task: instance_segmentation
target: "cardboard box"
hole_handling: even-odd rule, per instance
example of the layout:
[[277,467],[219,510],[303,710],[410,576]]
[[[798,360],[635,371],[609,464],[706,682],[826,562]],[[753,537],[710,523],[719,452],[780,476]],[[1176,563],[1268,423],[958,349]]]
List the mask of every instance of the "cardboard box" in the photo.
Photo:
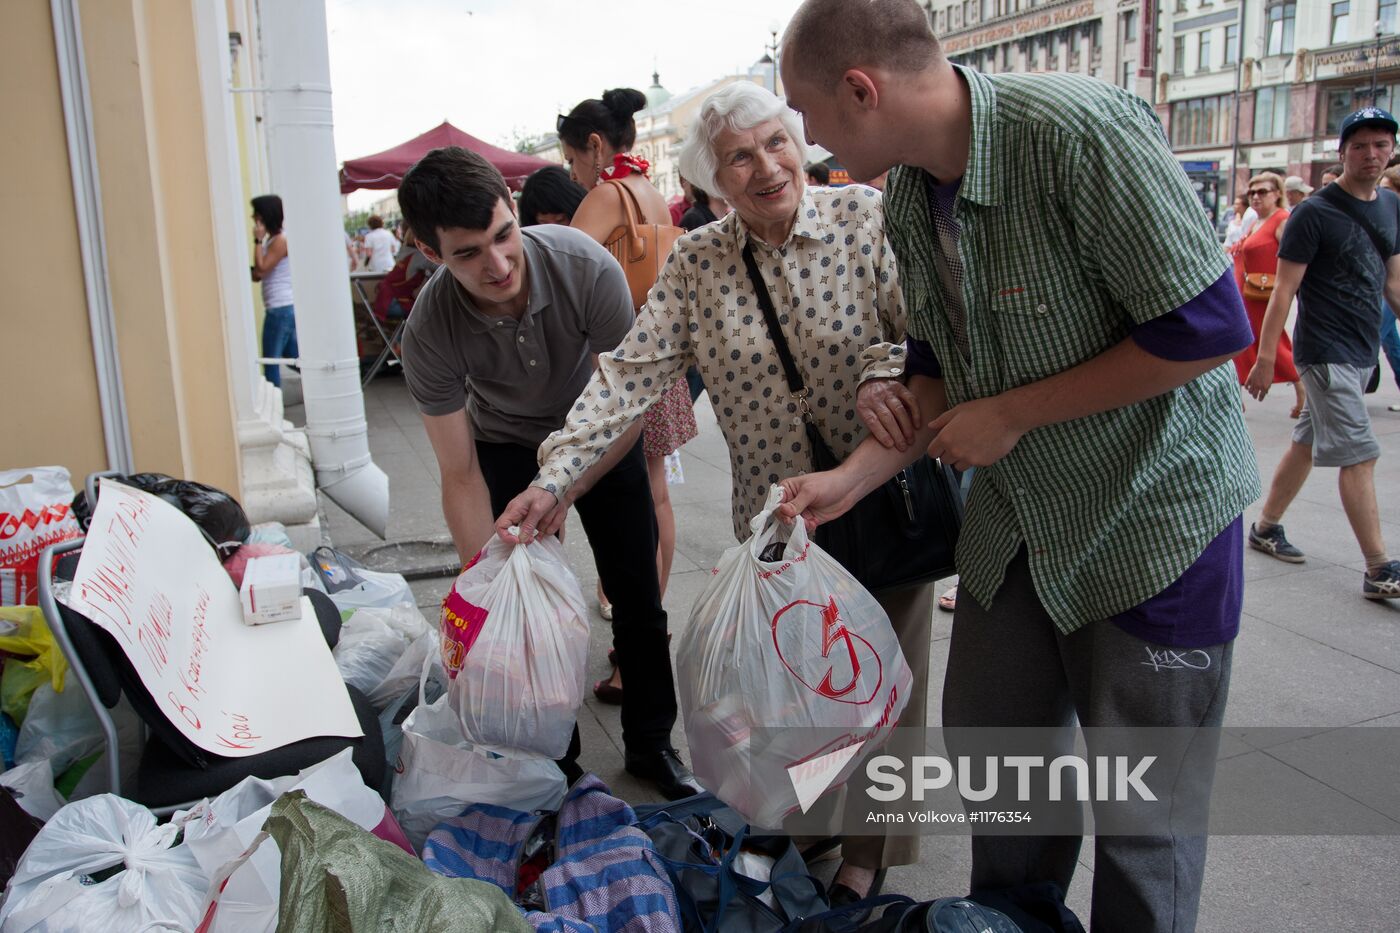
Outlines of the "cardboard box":
[[247,562],[240,593],[245,624],[254,625],[299,619],[301,615],[301,600],[302,596],[300,558],[298,554],[279,554],[253,558]]

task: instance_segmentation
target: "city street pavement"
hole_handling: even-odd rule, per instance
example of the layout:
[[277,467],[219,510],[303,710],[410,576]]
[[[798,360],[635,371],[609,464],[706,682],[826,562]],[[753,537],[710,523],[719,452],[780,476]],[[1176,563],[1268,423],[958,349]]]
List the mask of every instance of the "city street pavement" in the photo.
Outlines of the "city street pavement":
[[[1225,742],[1220,768],[1270,775],[1282,770],[1317,800],[1351,806],[1354,824],[1400,831],[1394,788],[1400,777],[1399,762],[1378,796],[1341,798],[1330,782],[1326,734],[1343,726],[1400,726],[1400,605],[1365,601],[1360,596],[1363,562],[1336,494],[1336,470],[1317,470],[1284,520],[1290,539],[1307,553],[1307,563],[1291,566],[1246,549],[1245,616],[1236,646],[1226,725],[1238,727],[1309,727],[1316,734],[1257,749],[1244,742]],[[1400,902],[1400,835],[1224,836],[1212,838],[1200,913],[1201,931],[1396,929],[1395,905]],[[671,487],[678,529],[675,561],[665,601],[673,634],[684,629],[692,602],[724,549],[735,544],[730,522],[728,457],[707,399],[696,405],[701,434],[683,449],[684,484]],[[390,540],[444,539],[438,472],[420,419],[400,377],[376,379],[365,396],[371,451],[391,482]],[[925,837],[920,864],[891,870],[885,889],[922,899],[966,893],[969,863],[966,837]],[[600,775],[621,796],[635,803],[658,798],[623,772],[618,708],[597,703],[590,694],[580,714],[584,766]],[[1382,520],[1392,556],[1400,555],[1400,415],[1385,410],[1400,397],[1388,372],[1380,393],[1366,399],[1384,452],[1375,472]],[[1289,437],[1291,388],[1280,385],[1263,404],[1250,400],[1245,415],[1255,441],[1265,488]],[[593,562],[576,518],[571,518],[565,549],[594,609],[588,681],[606,676],[610,628],[595,612]],[[324,529],[335,545],[355,553],[376,546],[379,539],[322,497]],[[934,611],[928,721],[937,724],[952,615]],[[1092,845],[1086,844],[1068,901],[1087,926],[1093,863]],[[450,578],[417,580],[412,586],[425,616],[434,621]],[[674,738],[684,755],[684,737],[678,724]],[[301,408],[290,408],[287,417],[300,423]],[[828,879],[835,861],[816,869]],[[1245,518],[1257,518],[1258,502]]]

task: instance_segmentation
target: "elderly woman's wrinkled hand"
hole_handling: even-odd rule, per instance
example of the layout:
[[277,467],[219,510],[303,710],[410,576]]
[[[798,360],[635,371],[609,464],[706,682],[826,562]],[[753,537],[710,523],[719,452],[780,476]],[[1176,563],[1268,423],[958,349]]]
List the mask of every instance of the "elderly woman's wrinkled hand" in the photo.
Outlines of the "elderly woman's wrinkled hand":
[[858,391],[856,408],[859,416],[870,432],[882,446],[904,451],[912,444],[917,424],[920,420],[919,404],[912,392],[896,379],[880,378],[867,380]]
[[[561,503],[551,492],[532,486],[527,488],[508,504],[495,523],[497,534],[507,543],[529,543],[539,536],[554,534],[563,524],[566,517],[569,503]],[[511,529],[518,526],[518,530],[513,533]]]

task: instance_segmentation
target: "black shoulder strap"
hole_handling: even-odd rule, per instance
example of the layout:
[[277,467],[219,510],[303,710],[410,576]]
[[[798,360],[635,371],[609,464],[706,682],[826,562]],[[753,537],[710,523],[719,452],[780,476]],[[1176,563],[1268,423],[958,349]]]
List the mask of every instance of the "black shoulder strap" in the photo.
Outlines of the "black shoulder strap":
[[773,303],[764,279],[752,254],[750,245],[746,242],[742,255],[750,280],[754,287],[758,302],[785,373],[788,384],[794,395],[803,395],[805,388],[805,384],[796,366],[779,323]]
[[[1319,189],[1315,196],[1322,197],[1345,213],[1366,232],[1380,256],[1383,266],[1395,251],[1395,243],[1387,243],[1385,238],[1362,212],[1355,199],[1342,189],[1338,183],[1334,182]],[[1377,197],[1384,199],[1384,191],[1377,191]]]

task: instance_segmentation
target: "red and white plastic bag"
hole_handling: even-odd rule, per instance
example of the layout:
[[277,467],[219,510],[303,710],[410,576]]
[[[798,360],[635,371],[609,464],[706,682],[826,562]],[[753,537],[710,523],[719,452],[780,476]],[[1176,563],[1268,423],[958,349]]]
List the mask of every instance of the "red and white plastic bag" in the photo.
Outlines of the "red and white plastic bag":
[[36,605],[38,557],[47,547],[82,536],[83,531],[70,509],[74,495],[68,471],[60,466],[47,466],[0,472],[0,605]]
[[690,622],[678,648],[677,685],[692,766],[699,782],[757,827],[777,827],[787,815],[805,806],[798,789],[816,776],[820,792],[843,784],[868,752],[884,744],[908,700],[913,678],[889,620],[877,601],[839,563],[811,541],[801,520],[795,524],[775,561],[762,558],[784,528],[774,516],[783,490],[775,485],[764,510],[751,521],[751,539],[726,551],[693,607]]
[[444,601],[441,619],[443,662],[451,681],[447,693],[460,718],[467,739],[480,748],[508,756],[524,753],[559,758],[566,753],[584,694],[589,629],[587,608],[580,586],[567,564],[561,544],[552,536],[526,544],[511,545],[494,536],[459,577]]

